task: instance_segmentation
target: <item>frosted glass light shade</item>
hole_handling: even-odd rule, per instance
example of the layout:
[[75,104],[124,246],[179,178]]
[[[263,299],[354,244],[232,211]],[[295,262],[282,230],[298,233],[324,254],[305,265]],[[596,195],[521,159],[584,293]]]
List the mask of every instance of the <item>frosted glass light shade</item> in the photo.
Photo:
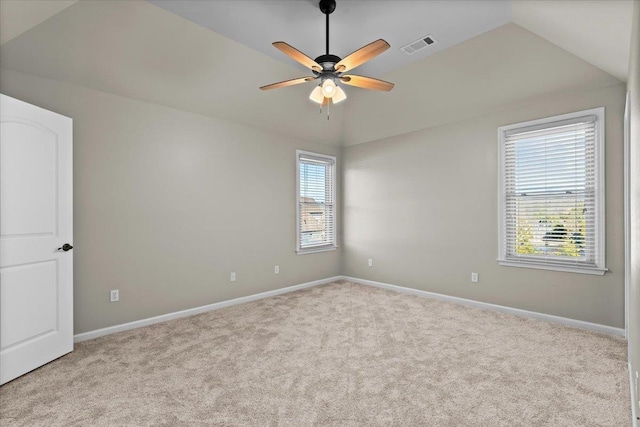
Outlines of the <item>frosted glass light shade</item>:
[[347,97],[346,93],[344,91],[341,87],[337,86],[336,87],[335,94],[333,95],[332,100],[334,104],[338,103],[346,99]]
[[332,79],[326,79],[322,84],[322,92],[325,98],[331,98],[335,95],[336,91],[336,87],[337,87],[335,83]]
[[324,97],[322,89],[320,86],[316,86],[311,93],[309,97],[312,101],[322,105],[324,98]]

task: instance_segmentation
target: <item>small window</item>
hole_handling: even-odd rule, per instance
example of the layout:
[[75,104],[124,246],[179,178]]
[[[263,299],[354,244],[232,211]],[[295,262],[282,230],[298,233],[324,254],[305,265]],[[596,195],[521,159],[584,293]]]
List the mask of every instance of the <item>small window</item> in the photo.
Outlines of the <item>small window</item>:
[[335,157],[301,151],[297,151],[297,250],[298,254],[332,250],[336,249],[335,226],[335,196],[336,190],[335,167],[336,161]]
[[500,265],[546,269],[603,275],[605,271],[604,168],[604,107],[591,110],[501,127],[499,133],[500,170],[499,179],[499,261]]

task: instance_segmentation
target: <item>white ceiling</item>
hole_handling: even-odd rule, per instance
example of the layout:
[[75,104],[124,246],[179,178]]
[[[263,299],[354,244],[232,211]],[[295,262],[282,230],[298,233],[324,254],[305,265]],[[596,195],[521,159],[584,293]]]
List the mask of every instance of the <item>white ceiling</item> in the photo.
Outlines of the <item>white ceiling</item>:
[[3,68],[70,83],[85,87],[278,132],[308,140],[337,145],[341,142],[343,105],[335,105],[330,122],[307,97],[312,87],[305,85],[267,92],[257,89],[266,83],[296,77],[300,73],[296,69],[148,3],[143,1],[81,1],[0,47],[0,62]]
[[[43,10],[28,18],[32,5],[0,15],[0,29],[19,15],[22,29],[0,47],[0,64],[4,68],[253,126],[313,141],[336,145],[349,145],[472,117],[551,93],[620,83],[612,75],[624,79],[630,30],[629,1],[597,1],[596,15],[580,1],[517,2],[513,7],[513,16],[538,36],[514,24],[500,25],[511,18],[511,2],[447,2],[338,0],[338,8],[332,17],[332,52],[342,56],[375,39],[386,38],[393,47],[357,72],[396,82],[396,88],[388,94],[347,87],[348,101],[333,108],[330,122],[318,112],[318,107],[307,99],[312,83],[266,92],[257,89],[261,85],[305,75],[297,65],[270,45],[273,40],[284,40],[313,56],[323,51],[324,27],[315,0],[255,1],[166,2],[160,7],[145,1],[82,1],[55,12],[46,5],[57,2],[40,2],[52,17],[38,24]],[[439,42],[419,56],[406,56],[397,48],[430,32]],[[191,18],[204,17],[202,25],[166,10],[171,7],[194,13],[199,7],[214,8],[214,14],[201,11]],[[214,31],[204,27],[206,22],[222,26]],[[35,26],[24,32],[29,21]],[[565,21],[554,21],[556,14]],[[225,28],[236,35],[225,35]]]
[[384,77],[398,83],[392,92],[386,93],[370,91],[359,91],[353,94],[346,112],[349,119],[345,124],[344,139],[346,145],[353,145],[431,127],[458,122],[528,104],[542,98],[564,93],[571,93],[620,84],[618,79],[514,23],[510,23],[413,64],[390,72]]
[[56,14],[77,2],[79,0],[61,0],[53,1],[31,0],[0,0],[0,18],[1,22],[0,29],[0,45],[8,41],[50,18]]
[[513,2],[513,21],[529,30],[604,70],[623,81],[627,80],[630,50],[633,0],[582,1],[578,0],[569,1],[549,0],[544,1],[534,0],[521,0]]
[[[357,74],[380,76],[394,69],[402,67],[507,23],[511,20],[511,2],[498,0],[444,1],[414,1],[396,0],[388,1],[338,0],[336,9],[330,16],[330,53],[343,57],[372,41],[382,38],[391,44],[391,48],[379,57],[359,68]],[[281,0],[257,1],[219,0],[215,1],[181,0],[147,0],[156,5],[276,59],[292,65],[299,66],[271,45],[275,41],[285,41],[313,58],[325,53],[325,15],[321,13],[316,0]],[[430,47],[410,55],[405,54],[399,48],[430,34],[438,41]]]
[[[593,64],[626,82],[630,45],[632,0],[496,0],[419,1],[391,0],[387,1],[337,0],[337,8],[331,16],[331,53],[343,57],[371,41],[382,38],[391,43],[391,49],[358,70],[358,74],[380,76],[436,53],[512,21]],[[318,0],[272,0],[268,1],[226,0],[207,1],[195,0],[147,0],[160,7],[283,62],[298,65],[270,45],[274,41],[285,41],[314,58],[325,52],[325,16],[318,10]],[[401,47],[430,33],[439,42],[410,56],[403,53]]]

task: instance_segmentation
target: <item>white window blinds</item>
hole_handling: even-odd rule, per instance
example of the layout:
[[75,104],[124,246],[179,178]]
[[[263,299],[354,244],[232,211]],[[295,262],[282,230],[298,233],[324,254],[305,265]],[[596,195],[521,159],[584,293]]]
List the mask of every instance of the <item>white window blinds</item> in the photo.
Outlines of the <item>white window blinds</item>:
[[336,245],[335,230],[335,159],[334,157],[298,151],[297,156],[298,181],[297,236],[297,252],[312,252],[321,250],[334,249]]
[[604,221],[602,201],[604,196],[601,173],[600,122],[603,118],[603,111],[595,110],[602,113],[602,118],[597,114],[572,115],[549,119],[538,122],[501,128],[501,193],[501,260],[506,261],[594,269],[604,269]]

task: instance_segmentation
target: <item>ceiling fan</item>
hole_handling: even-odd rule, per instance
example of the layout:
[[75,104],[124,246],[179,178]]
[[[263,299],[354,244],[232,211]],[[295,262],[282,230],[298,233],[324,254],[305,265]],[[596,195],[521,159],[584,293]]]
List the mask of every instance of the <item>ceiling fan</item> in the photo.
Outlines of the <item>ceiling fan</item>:
[[338,103],[346,99],[345,91],[337,84],[340,83],[366,89],[384,91],[389,91],[395,87],[393,83],[369,77],[346,73],[372,59],[388,49],[390,45],[383,39],[377,40],[357,50],[344,58],[329,54],[329,16],[336,8],[336,0],[319,0],[320,11],[326,15],[326,54],[318,56],[315,60],[286,43],[282,41],[271,43],[275,47],[294,60],[308,68],[313,72],[313,76],[302,77],[284,81],[260,87],[261,90],[269,90],[319,80],[321,81],[312,91],[309,98],[322,106],[327,106],[331,103]]

